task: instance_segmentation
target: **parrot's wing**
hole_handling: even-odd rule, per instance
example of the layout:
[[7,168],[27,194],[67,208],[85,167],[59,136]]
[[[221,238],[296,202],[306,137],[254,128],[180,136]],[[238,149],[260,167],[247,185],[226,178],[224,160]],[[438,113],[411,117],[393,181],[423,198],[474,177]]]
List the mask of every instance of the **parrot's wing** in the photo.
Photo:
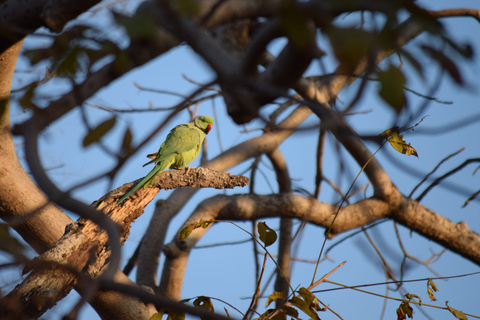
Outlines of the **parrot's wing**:
[[155,159],[150,162],[159,162],[173,155],[180,154],[189,151],[193,149],[200,144],[202,140],[201,136],[202,132],[193,125],[192,123],[179,125],[173,128],[160,148],[157,154]]

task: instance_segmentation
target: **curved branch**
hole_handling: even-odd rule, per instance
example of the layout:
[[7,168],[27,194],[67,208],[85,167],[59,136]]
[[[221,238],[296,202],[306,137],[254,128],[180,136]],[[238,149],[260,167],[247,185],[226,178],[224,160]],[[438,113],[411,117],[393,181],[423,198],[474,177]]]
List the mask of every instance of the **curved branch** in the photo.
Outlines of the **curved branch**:
[[468,159],[458,166],[444,174],[433,181],[416,199],[416,201],[420,202],[427,194],[432,188],[439,184],[443,180],[454,174],[465,167],[471,163],[480,162],[480,158],[474,158],[472,159]]
[[[406,204],[401,208],[393,208],[383,201],[375,199],[367,199],[341,208],[335,224],[329,236],[331,236],[354,229],[384,218],[391,218],[430,240],[434,241],[453,251],[480,266],[480,236],[469,229],[465,223],[455,223],[421,205],[415,201],[404,198]],[[329,227],[334,213],[337,207],[312,199],[293,194],[274,194],[272,195],[238,195],[232,196],[218,195],[205,200],[199,204],[188,220],[184,223],[184,227],[201,220],[230,220],[247,221],[270,217],[292,217],[327,228]],[[212,225],[205,229],[200,228],[193,231],[188,238],[180,241],[177,234],[171,243],[165,246],[165,251],[167,258],[165,264],[169,271],[161,280],[172,284],[183,278],[190,251]],[[180,296],[181,282],[174,287],[169,287],[169,295]]]
[[[232,196],[218,195],[201,202],[180,229],[200,220],[227,220],[250,221],[270,217],[296,218],[328,228],[337,208],[329,204],[322,203],[314,199],[307,198],[290,193],[284,194],[260,195],[236,195]],[[190,251],[213,224],[205,229],[200,228],[195,230],[185,240],[179,240],[178,233],[174,238],[164,249],[166,257],[161,282],[162,293],[166,293],[169,297],[176,298],[180,297],[184,274]],[[370,199],[343,208],[337,218],[339,229],[332,230],[329,236],[368,224],[368,223],[384,217],[390,213],[388,206],[380,200]]]
[[479,23],[480,21],[480,10],[472,8],[451,8],[453,9],[448,9],[440,10],[436,11],[426,10],[430,15],[437,18],[454,17],[468,16],[472,17],[478,21]]

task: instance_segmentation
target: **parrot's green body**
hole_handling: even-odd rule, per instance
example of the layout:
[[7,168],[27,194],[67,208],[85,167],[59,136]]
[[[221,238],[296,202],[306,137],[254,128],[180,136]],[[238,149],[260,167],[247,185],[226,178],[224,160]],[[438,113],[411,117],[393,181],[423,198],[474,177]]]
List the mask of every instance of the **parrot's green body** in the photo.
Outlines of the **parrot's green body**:
[[171,130],[166,139],[162,144],[157,152],[148,156],[153,159],[144,165],[155,163],[155,167],[132,189],[123,196],[117,203],[117,205],[121,203],[132,194],[141,187],[146,187],[153,183],[157,174],[167,169],[185,167],[190,163],[198,156],[205,137],[209,132],[213,125],[213,119],[209,116],[203,115],[199,115],[190,122],[186,124],[182,124],[175,127]]

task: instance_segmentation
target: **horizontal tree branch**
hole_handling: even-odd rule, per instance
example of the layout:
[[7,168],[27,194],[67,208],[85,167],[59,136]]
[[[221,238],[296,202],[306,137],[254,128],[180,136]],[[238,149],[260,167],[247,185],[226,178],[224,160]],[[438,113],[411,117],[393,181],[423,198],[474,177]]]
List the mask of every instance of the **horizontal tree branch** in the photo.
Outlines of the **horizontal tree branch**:
[[[286,194],[255,195],[251,194],[229,196],[225,195],[218,195],[201,202],[180,229],[202,220],[219,220],[252,221],[260,219],[276,217],[287,217],[299,219],[328,229],[337,210],[339,210],[335,223],[327,236],[332,237],[346,231],[362,227],[381,219],[388,218],[394,220],[426,238],[435,242],[475,263],[480,266],[480,236],[468,228],[465,223],[455,223],[436,213],[415,201],[404,198],[404,205],[395,208],[383,201],[376,199],[365,199],[341,208],[324,203],[317,200],[290,193]],[[171,242],[164,247],[166,258],[162,280],[162,288],[169,297],[179,297],[190,252],[196,244],[214,224],[210,224],[208,228],[197,228],[187,238],[180,240],[178,232]]]
[[[206,188],[224,189],[247,186],[250,178],[240,175],[234,175],[224,171],[216,171],[208,168],[200,167],[191,167],[188,169],[182,169],[165,171],[158,174],[155,178],[155,183],[151,185],[154,188],[141,188],[124,202],[137,198],[150,198],[150,194],[154,196],[162,189],[166,190],[183,187]],[[132,182],[127,183],[105,195],[94,203],[94,205],[100,205],[99,203],[103,201],[109,202],[112,200],[116,201],[118,196],[122,196],[144,178],[140,178]]]

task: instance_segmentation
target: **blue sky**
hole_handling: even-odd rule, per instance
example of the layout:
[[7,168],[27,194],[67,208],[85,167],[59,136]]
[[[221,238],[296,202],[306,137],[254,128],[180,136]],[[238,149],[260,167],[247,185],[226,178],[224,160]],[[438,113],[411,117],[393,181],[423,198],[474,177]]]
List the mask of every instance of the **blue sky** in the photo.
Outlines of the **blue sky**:
[[[449,171],[467,159],[480,157],[478,138],[480,131],[478,123],[443,133],[446,124],[480,115],[478,106],[480,65],[478,53],[480,49],[480,24],[472,18],[445,19],[445,26],[457,41],[470,41],[476,54],[468,64],[458,60],[468,88],[461,88],[446,76],[434,96],[451,104],[431,103],[423,116],[428,115],[415,132],[405,133],[405,139],[419,152],[419,158],[403,156],[386,147],[376,156],[402,192],[407,195],[423,177],[408,171],[389,160],[389,155],[402,164],[424,173],[429,172],[445,157],[465,146],[466,150],[440,167],[437,176]],[[187,94],[196,88],[181,75],[199,82],[211,81],[214,76],[202,60],[187,46],[181,46],[135,70],[101,90],[90,99],[90,103],[115,108],[171,106],[180,101],[178,97],[139,90],[134,84]],[[184,284],[183,298],[205,295],[223,299],[245,311],[254,288],[254,266],[251,243],[241,245],[216,247],[212,249],[197,249],[192,252]],[[78,109],[51,126],[41,139],[42,160],[52,179],[65,189],[108,170],[116,162],[95,145],[84,149],[81,143],[86,132]],[[333,249],[328,259],[320,264],[317,278],[344,261],[348,262],[328,279],[348,285],[386,281],[379,260],[363,235],[359,234]],[[304,188],[313,193],[316,138],[317,132],[307,130],[295,134],[279,147],[287,159],[294,188]],[[217,114],[219,119],[208,138],[208,157],[212,158],[221,153],[220,144],[226,149],[260,134],[260,131],[243,132],[263,126],[258,120],[243,127],[235,125],[226,113],[222,99],[217,99],[214,106],[208,102],[200,105],[200,114]],[[346,319],[370,318],[379,319],[385,301],[381,298],[349,290],[340,290],[317,294],[318,298]],[[421,203],[454,222],[465,221],[475,232],[480,232],[479,201],[473,202],[461,209],[466,197],[439,185]],[[350,124],[361,134],[378,134],[391,126],[395,115],[376,95],[377,84],[371,83],[354,111],[369,111],[348,118]],[[436,305],[443,306],[446,299],[453,308],[480,316],[477,300],[479,275],[445,281],[437,280],[438,291]],[[167,112],[118,114],[118,125],[104,140],[109,146],[119,146],[125,126],[130,126],[134,134],[134,143],[140,142],[163,120]],[[146,154],[156,151],[168,132],[164,130],[129,160],[113,182],[114,188],[143,176],[151,169],[142,167]],[[346,190],[360,168],[342,151],[350,173],[338,181],[339,163],[333,139],[329,136],[325,162],[325,174]],[[398,267],[401,257],[392,222],[369,231],[394,268]],[[479,271],[479,267],[447,251],[432,268],[443,277]],[[324,238],[322,228],[308,226],[303,232],[295,257],[315,261]],[[409,253],[423,260],[441,251],[441,247],[400,226],[402,238]],[[198,244],[202,245],[248,239],[248,235],[232,225],[219,223],[215,225]],[[146,229],[153,211],[153,202],[134,225],[123,251],[123,263],[132,254]],[[426,79],[421,80],[406,66],[408,80],[406,86],[424,94],[440,74],[438,66],[425,59],[421,61],[428,71]],[[448,179],[454,189],[465,188],[473,192],[480,188],[479,172],[474,176],[475,163]],[[167,239],[171,238],[199,202],[218,193],[214,190],[200,190],[175,219]],[[109,191],[109,181],[104,180],[75,191],[74,195],[89,204]],[[268,160],[263,159],[260,167],[266,178],[259,174],[255,192],[265,194],[278,191]],[[297,261],[293,266],[292,286],[309,286],[315,265]],[[73,293],[44,317],[59,320],[78,297]],[[412,263],[404,279],[416,279],[436,276],[424,267]],[[88,118],[95,124],[112,117],[110,113],[86,105]],[[406,284],[406,290],[422,297],[424,303],[429,303],[425,282]],[[434,10],[452,7],[449,1],[417,1]],[[446,312],[423,307],[433,319],[454,319]],[[347,105],[359,84],[355,83],[341,93],[340,99]],[[338,200],[328,186],[324,185],[320,201]],[[393,318],[399,303],[388,301],[385,319]],[[12,123],[20,122],[27,116],[17,107],[12,109]],[[478,1],[456,1],[455,7],[480,8]],[[169,128],[189,120],[188,112],[184,112],[173,119]],[[411,108],[418,108],[422,101],[412,94],[407,94]],[[248,162],[228,170],[236,174],[242,173],[252,162]],[[85,307],[79,319],[90,319],[95,312]],[[28,83],[26,74],[18,73],[14,84]],[[37,45],[46,39],[27,38],[25,46]],[[385,295],[385,286],[367,287],[367,290]],[[312,115],[303,125],[315,125],[319,121]],[[165,200],[172,191],[161,191],[156,198]],[[17,69],[24,70],[28,68],[24,59],[19,59]],[[319,65],[314,63],[308,72],[315,74],[319,72]],[[63,90],[61,83],[53,83],[49,90]],[[414,320],[427,319],[416,308]],[[331,313],[320,314],[322,319],[336,319]],[[248,188],[225,192],[229,194],[248,192]],[[274,263],[268,262],[266,275],[274,270]],[[327,242],[327,247],[345,236],[341,235]],[[266,222],[272,227],[277,227],[277,221],[272,219]],[[421,133],[430,129],[440,129],[434,134]],[[330,61],[327,67],[331,72],[336,66]],[[214,303],[217,310],[221,311],[225,305]],[[398,298],[400,293],[389,291],[389,295]],[[267,115],[273,107],[266,107],[262,112]],[[429,41],[427,35],[414,41]],[[373,153],[378,146],[368,143]],[[233,317],[241,317],[232,310],[228,310]],[[363,175],[357,185],[367,182]],[[318,289],[333,287],[323,284]],[[249,222],[242,227],[251,229]],[[198,165],[198,159],[191,165]],[[21,158],[21,145],[18,149]]]

